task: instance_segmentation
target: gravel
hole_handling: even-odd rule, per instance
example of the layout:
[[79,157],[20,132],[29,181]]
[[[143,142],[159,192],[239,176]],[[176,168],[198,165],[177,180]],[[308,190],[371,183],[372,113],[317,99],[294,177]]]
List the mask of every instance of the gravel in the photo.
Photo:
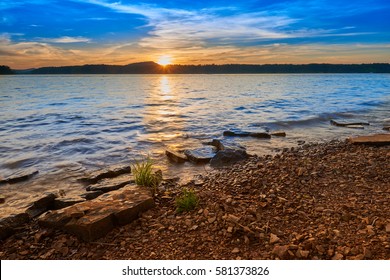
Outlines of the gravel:
[[197,182],[186,186],[195,189],[200,201],[196,209],[190,212],[176,213],[175,200],[183,186],[171,185],[161,188],[155,196],[156,207],[146,212],[137,220],[128,225],[113,230],[106,236],[94,242],[87,243],[61,231],[42,228],[34,221],[17,230],[16,234],[0,242],[0,259],[7,259],[336,259],[390,259],[390,147],[372,147],[352,145],[346,142],[334,141],[320,144],[306,144],[298,148],[287,150],[274,156],[253,156],[245,161],[223,169],[215,170],[203,176],[198,176]]

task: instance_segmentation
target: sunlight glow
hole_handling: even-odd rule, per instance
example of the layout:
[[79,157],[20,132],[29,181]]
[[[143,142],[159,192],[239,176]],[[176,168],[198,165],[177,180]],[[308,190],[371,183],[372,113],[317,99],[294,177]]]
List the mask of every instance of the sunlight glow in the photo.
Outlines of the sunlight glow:
[[164,55],[160,56],[157,62],[160,65],[165,66],[172,63],[172,57],[168,55]]

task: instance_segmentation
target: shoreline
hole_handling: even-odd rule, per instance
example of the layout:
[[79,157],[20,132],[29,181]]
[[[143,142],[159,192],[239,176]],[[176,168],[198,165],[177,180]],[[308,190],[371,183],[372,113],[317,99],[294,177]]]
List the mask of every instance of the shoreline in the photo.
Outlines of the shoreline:
[[127,225],[113,229],[104,237],[92,242],[81,241],[73,235],[61,231],[40,227],[35,219],[21,228],[12,236],[0,242],[0,259],[390,259],[390,174],[390,150],[389,146],[379,147],[370,147],[350,144],[345,141],[331,141],[326,143],[308,144],[281,152],[273,156],[255,156],[232,166],[211,172],[192,185],[201,201],[195,210],[178,214],[175,210],[175,199],[181,191],[176,187],[161,190],[155,197],[156,206],[142,214],[140,218]]

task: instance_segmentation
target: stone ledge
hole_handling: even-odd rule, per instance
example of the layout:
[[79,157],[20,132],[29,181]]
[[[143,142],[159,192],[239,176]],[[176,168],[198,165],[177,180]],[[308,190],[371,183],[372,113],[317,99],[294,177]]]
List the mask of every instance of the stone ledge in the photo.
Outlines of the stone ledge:
[[124,225],[129,223],[138,218],[139,214],[155,206],[154,201],[148,189],[133,185],[129,185],[119,190],[104,194],[94,200],[82,202],[66,208],[49,212],[39,219],[39,224],[43,226],[61,229],[73,234],[86,241],[92,241],[104,236],[116,226]]
[[364,136],[360,136],[352,138],[349,139],[349,142],[353,144],[360,144],[377,146],[390,145],[390,134],[374,134],[376,135]]

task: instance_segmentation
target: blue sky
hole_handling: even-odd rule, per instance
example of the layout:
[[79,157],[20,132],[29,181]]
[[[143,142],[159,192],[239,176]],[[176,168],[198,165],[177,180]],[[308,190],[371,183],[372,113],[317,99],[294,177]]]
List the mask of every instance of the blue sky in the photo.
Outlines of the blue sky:
[[229,63],[249,63],[253,64],[274,63],[351,63],[390,62],[390,1],[363,1],[359,0],[351,1],[302,0],[284,1],[173,1],[88,0],[0,0],[0,64],[5,64],[17,69],[44,66],[75,65],[91,63],[122,64],[143,61],[158,61],[161,56],[170,57],[172,63],[188,64]]

